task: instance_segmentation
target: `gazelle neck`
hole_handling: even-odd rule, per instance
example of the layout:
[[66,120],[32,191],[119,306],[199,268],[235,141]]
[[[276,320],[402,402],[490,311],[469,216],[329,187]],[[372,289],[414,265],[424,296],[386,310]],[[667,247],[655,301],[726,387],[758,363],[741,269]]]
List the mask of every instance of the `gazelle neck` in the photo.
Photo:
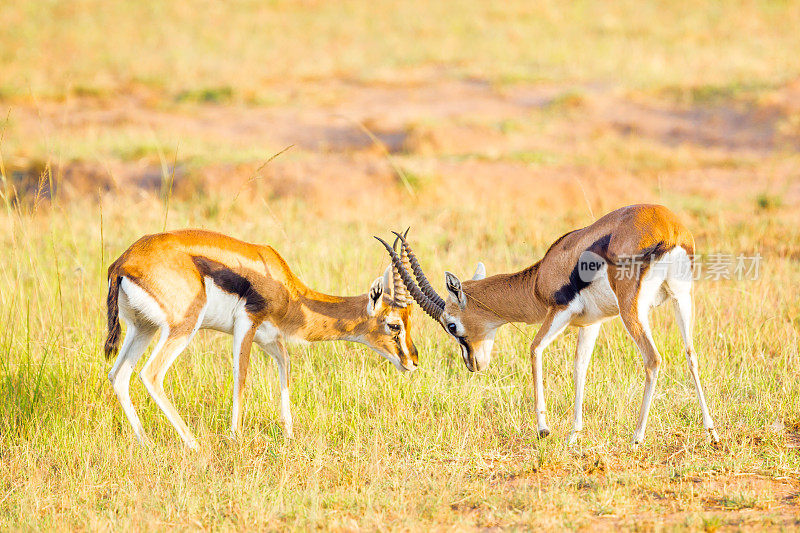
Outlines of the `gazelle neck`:
[[367,313],[367,294],[348,297],[331,296],[313,291],[309,291],[296,299],[291,312],[300,326],[291,335],[309,342],[336,340],[357,340],[368,331],[368,323],[371,318]]
[[488,277],[481,280],[471,280],[464,283],[464,289],[470,300],[470,305],[474,304],[482,307],[487,313],[495,316],[499,325],[512,322],[539,323],[543,321],[547,311],[547,306],[536,296],[535,285],[539,262],[527,268],[515,273],[500,274]]

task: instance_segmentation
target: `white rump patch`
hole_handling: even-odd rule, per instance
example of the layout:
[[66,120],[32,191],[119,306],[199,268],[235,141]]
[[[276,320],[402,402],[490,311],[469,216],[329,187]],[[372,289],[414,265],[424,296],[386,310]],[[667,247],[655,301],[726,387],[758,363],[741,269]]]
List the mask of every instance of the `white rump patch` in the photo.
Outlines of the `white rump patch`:
[[126,322],[142,325],[148,324],[159,327],[168,327],[166,313],[152,296],[126,276],[122,276],[120,283],[120,292],[118,300],[120,314]]
[[652,263],[641,282],[639,294],[639,312],[640,320],[646,322],[649,309],[659,305],[665,301],[668,295],[665,289],[665,282],[671,291],[678,293],[691,289],[692,279],[691,259],[682,247],[676,247]]

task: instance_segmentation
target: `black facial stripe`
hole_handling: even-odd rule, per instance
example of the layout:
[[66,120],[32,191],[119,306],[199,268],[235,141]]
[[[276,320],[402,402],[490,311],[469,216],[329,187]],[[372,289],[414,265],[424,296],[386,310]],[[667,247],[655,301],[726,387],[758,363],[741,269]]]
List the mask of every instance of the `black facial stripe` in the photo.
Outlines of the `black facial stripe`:
[[472,351],[470,345],[466,341],[465,337],[461,336],[456,337],[460,344],[465,350],[467,354],[467,359],[471,365],[474,370],[476,368],[474,359]]
[[397,347],[398,353],[398,357],[400,357],[403,353],[403,351],[401,343],[399,337],[393,337],[393,339]]

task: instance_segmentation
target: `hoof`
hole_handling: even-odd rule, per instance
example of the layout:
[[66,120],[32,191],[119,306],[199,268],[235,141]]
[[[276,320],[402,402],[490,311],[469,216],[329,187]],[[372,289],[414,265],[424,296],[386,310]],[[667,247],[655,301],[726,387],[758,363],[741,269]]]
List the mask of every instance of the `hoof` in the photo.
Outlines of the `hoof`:
[[150,438],[146,436],[140,437],[137,436],[137,441],[142,448],[147,449],[151,449],[155,447],[154,443]]
[[543,428],[538,431],[539,438],[544,438],[550,435],[550,430],[547,428]]
[[710,437],[713,444],[719,444],[720,440],[718,435],[715,429],[713,428],[709,428],[708,432],[709,432]]

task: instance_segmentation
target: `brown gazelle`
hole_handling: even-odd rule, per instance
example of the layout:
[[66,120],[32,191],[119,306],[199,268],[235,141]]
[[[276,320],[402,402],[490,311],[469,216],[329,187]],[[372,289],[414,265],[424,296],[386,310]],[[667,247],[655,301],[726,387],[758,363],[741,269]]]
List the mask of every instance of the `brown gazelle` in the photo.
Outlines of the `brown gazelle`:
[[332,340],[348,340],[366,344],[403,371],[415,370],[417,363],[417,351],[410,336],[409,323],[412,302],[396,270],[393,276],[391,266],[371,286],[368,294],[351,297],[328,296],[308,288],[294,275],[285,261],[272,247],[246,243],[221,234],[199,230],[182,230],[142,237],[123,253],[108,269],[108,336],[105,346],[106,357],[110,357],[118,350],[121,318],[127,325],[125,337],[108,378],[139,441],[145,445],[148,441],[129,395],[129,381],[135,366],[155,334],[160,331],[157,343],[139,374],[147,390],[189,447],[196,448],[196,441],[164,391],[163,383],[166,372],[199,329],[207,328],[232,334],[234,378],[231,429],[234,435],[240,435],[242,411],[241,404],[253,341],[275,360],[278,367],[281,395],[281,413],[286,437],[292,438],[292,422],[289,397],[290,360],[284,343],[294,340],[310,342]]
[[[582,408],[587,368],[602,322],[619,315],[643,358],[646,378],[643,400],[633,440],[637,444],[642,441],[662,359],[654,345],[648,318],[650,308],[668,299],[673,302],[677,321],[685,346],[685,354],[701,408],[704,426],[713,441],[719,441],[700,383],[697,357],[693,345],[693,282],[692,269],[694,243],[692,235],[670,210],[659,205],[632,205],[609,213],[587,227],[567,233],[553,243],[540,261],[519,272],[485,277],[485,269],[480,262],[472,280],[462,282],[448,271],[445,276],[448,299],[444,301],[430,285],[404,236],[399,235],[407,262],[382,240],[410,293],[423,309],[459,342],[462,357],[469,371],[479,371],[489,364],[496,330],[501,325],[512,322],[543,323],[530,346],[535,388],[538,433],[543,437],[550,433],[546,422],[542,367],[542,352],[568,325],[579,327],[574,369],[575,400],[573,428],[568,442],[574,443],[583,427]],[[409,266],[417,280],[409,274]]]

